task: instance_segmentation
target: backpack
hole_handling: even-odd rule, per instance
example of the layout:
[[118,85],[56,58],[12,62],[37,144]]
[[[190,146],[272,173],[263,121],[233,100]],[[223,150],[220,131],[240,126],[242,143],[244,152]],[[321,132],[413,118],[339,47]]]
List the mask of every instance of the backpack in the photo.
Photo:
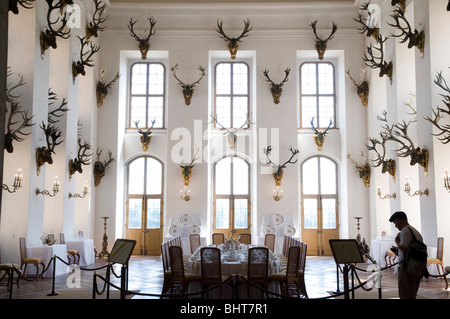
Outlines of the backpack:
[[404,266],[406,270],[410,275],[418,277],[423,277],[428,278],[429,275],[426,267],[428,254],[427,253],[427,247],[424,243],[417,240],[412,230],[408,227],[410,231],[412,236],[412,240],[408,248],[406,255],[405,254]]

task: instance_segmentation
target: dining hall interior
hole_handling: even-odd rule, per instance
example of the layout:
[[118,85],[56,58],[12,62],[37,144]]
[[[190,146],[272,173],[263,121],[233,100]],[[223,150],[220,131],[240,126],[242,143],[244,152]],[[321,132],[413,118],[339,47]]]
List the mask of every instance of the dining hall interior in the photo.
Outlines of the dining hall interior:
[[[432,278],[422,278],[418,299],[449,299],[446,275],[450,272],[450,245],[443,245],[450,232],[448,167],[450,132],[450,34],[450,2],[446,0],[309,0],[195,0],[25,0],[0,2],[0,108],[2,132],[0,162],[3,191],[0,195],[0,299],[92,298],[94,269],[125,270],[130,297],[134,299],[196,298],[316,299],[349,297],[338,293],[348,287],[348,275],[337,259],[333,243],[348,242],[362,260],[350,263],[360,283],[371,275],[366,270],[381,269],[381,289],[356,289],[356,299],[398,299],[396,257],[389,251],[399,230],[388,220],[395,211],[405,211],[410,224],[421,233],[428,250],[428,269]],[[220,281],[208,280],[207,266],[219,269]],[[68,280],[73,274],[79,275],[74,289]],[[295,290],[287,278],[294,268]],[[121,279],[111,275],[111,281],[123,288]],[[264,259],[265,269],[251,264]]]

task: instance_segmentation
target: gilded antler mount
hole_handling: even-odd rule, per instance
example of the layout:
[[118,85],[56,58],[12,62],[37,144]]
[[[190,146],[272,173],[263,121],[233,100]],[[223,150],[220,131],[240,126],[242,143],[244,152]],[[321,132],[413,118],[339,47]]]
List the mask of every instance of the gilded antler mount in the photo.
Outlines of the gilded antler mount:
[[188,107],[191,103],[191,99],[193,95],[195,86],[200,83],[200,82],[206,74],[205,67],[204,67],[200,65],[198,69],[201,73],[200,78],[196,81],[190,84],[185,83],[180,80],[176,74],[176,72],[178,69],[178,64],[177,64],[171,68],[171,70],[173,77],[177,80],[179,84],[182,88],[183,95],[185,100],[185,103]]
[[279,104],[283,89],[282,88],[284,84],[288,81],[289,74],[290,72],[290,68],[286,68],[285,71],[285,77],[282,82],[278,83],[278,84],[272,81],[269,76],[269,70],[265,69],[263,72],[264,76],[266,77],[266,81],[270,83],[271,85],[271,91],[273,98],[273,100],[275,104]]
[[327,49],[328,41],[334,38],[334,36],[338,29],[338,25],[333,22],[331,23],[333,24],[331,33],[328,37],[324,39],[319,36],[318,36],[317,32],[316,27],[318,21],[316,20],[310,23],[311,28],[312,26],[313,32],[316,38],[315,45],[316,50],[318,54],[318,58],[319,60],[323,60],[324,59],[324,55]]
[[241,42],[243,38],[247,37],[252,29],[252,27],[250,27],[250,20],[248,19],[244,21],[244,28],[242,32],[238,37],[234,37],[232,38],[225,34],[224,30],[223,29],[223,21],[219,20],[217,22],[217,26],[216,30],[219,34],[221,38],[228,42],[228,48],[232,59],[234,60],[236,57],[239,46],[239,42]]
[[272,147],[270,144],[267,148],[263,149],[263,151],[267,158],[267,164],[270,164],[274,169],[275,167],[275,171],[273,174],[276,186],[281,186],[281,183],[284,172],[285,167],[286,168],[287,164],[294,164],[299,160],[292,161],[295,155],[296,156],[299,152],[299,150],[291,146],[289,150],[290,150],[291,154],[290,158],[285,162],[282,164],[274,164],[270,158],[270,155],[272,151]]
[[148,19],[150,26],[149,31],[147,36],[143,38],[141,38],[136,34],[134,30],[134,26],[138,20],[135,21],[131,18],[128,25],[128,28],[132,37],[138,42],[138,46],[140,53],[141,51],[141,56],[142,60],[146,60],[147,59],[147,55],[150,48],[150,37],[156,33],[156,29],[154,29],[155,26],[157,22],[152,16],[150,16],[146,19]]

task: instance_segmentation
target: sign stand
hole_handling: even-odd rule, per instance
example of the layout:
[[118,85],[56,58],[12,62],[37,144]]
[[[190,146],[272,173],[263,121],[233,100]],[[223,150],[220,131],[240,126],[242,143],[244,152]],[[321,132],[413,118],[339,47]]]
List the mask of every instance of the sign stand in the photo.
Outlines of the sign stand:
[[[117,239],[113,247],[111,252],[108,257],[109,266],[107,270],[107,277],[108,283],[110,278],[110,268],[114,264],[121,264],[121,287],[120,298],[125,300],[125,291],[128,287],[128,263],[131,256],[133,250],[136,244],[136,240],[121,239]],[[108,287],[108,299],[109,297],[109,285]]]

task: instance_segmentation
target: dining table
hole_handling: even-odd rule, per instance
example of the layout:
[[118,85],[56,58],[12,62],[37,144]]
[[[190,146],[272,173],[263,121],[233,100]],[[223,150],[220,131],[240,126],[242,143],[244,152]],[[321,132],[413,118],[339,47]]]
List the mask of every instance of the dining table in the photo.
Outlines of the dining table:
[[[52,258],[56,256],[65,261],[67,261],[67,249],[66,244],[55,244],[51,245],[39,245],[31,246],[27,247],[27,258],[43,258],[45,266],[49,265],[47,270],[44,272],[43,277],[48,278],[53,276],[53,263]],[[55,267],[55,276],[61,275],[69,273],[69,266],[63,262],[56,258]],[[32,264],[28,264],[27,266],[25,275],[30,276],[34,276],[36,273],[36,267]],[[39,266],[39,272],[42,272],[41,266]]]
[[85,267],[91,264],[95,263],[95,255],[93,239],[77,238],[66,240],[66,245],[68,250],[77,250],[80,256],[79,267]]

